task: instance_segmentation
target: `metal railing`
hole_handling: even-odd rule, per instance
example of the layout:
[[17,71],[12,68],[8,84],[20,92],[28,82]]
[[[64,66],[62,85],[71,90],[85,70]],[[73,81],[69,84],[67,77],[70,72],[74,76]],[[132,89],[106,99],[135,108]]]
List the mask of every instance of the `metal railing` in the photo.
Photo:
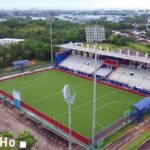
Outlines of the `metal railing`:
[[[12,68],[4,69],[0,68],[0,78],[3,77],[12,75],[16,74],[21,73],[21,68],[16,68],[10,67]],[[49,62],[42,62],[42,63],[29,66],[27,66],[24,68],[24,72],[29,71],[33,71],[37,69],[45,68],[53,65]]]

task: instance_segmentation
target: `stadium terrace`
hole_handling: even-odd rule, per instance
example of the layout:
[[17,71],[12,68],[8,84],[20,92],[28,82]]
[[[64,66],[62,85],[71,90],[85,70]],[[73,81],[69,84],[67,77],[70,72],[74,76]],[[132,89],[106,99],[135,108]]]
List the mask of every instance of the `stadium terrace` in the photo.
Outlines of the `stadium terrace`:
[[[100,80],[120,86],[124,88],[132,89],[133,90],[146,94],[150,94],[150,76],[149,78],[150,70],[150,56],[147,55],[149,54],[145,54],[131,50],[127,49],[126,50],[114,51],[109,51],[109,48],[105,51],[101,49],[101,47],[100,46],[97,52],[98,56],[97,69],[97,78]],[[85,44],[81,43],[71,43],[67,44],[58,45],[61,49],[62,54],[56,54],[56,57],[63,54],[63,51],[67,50],[71,52],[64,52],[66,56],[66,59],[62,61],[62,59],[56,59],[57,66],[60,68],[72,70],[74,72],[76,72],[90,76],[92,76],[94,72],[94,60],[95,46],[92,47],[94,48],[89,48],[89,47],[88,43],[85,48],[83,45]]]

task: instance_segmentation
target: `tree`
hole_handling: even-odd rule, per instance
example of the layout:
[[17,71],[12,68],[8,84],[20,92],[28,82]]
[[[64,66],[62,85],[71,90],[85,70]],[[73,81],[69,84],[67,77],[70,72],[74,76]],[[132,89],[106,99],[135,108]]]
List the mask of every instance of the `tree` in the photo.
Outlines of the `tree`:
[[31,150],[34,145],[35,145],[37,141],[33,135],[30,134],[32,133],[25,131],[24,132],[20,134],[18,138],[17,137],[16,142],[19,148],[19,145],[20,141],[26,141],[27,145],[26,149],[29,150]]
[[150,31],[146,33],[147,37],[149,37],[150,39]]
[[[49,24],[49,20],[35,20],[11,19],[4,22],[0,22],[0,38],[21,38],[25,39],[25,42],[15,43],[5,46],[0,46],[0,67],[4,67],[9,66],[14,61],[22,59],[29,59],[27,60],[36,59],[42,61],[49,61],[51,57],[49,56],[51,55],[50,50],[50,37]],[[61,21],[56,19],[52,21],[53,31],[53,51],[54,53],[58,51],[57,45],[68,42],[72,41],[73,42],[82,41],[80,42],[85,41],[85,25],[83,24],[73,23],[66,21]]]
[[12,138],[13,138],[13,135],[8,131],[3,131],[2,134],[3,137]]
[[119,46],[128,46],[128,43],[135,42],[130,38],[124,37],[120,35],[116,35],[118,36],[112,36],[110,37],[110,41],[111,43],[116,45]]
[[11,61],[11,57],[10,54],[6,54],[4,57],[5,61],[6,64],[10,65]]
[[2,57],[4,56],[0,57],[0,68],[6,67],[5,66],[4,57]]

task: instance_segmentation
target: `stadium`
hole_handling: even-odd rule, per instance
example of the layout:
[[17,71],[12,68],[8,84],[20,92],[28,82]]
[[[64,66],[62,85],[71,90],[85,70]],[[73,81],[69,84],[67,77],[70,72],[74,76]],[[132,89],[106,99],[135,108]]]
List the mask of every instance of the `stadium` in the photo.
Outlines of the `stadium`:
[[[25,72],[7,77],[1,78],[0,85],[0,97],[3,101],[7,101],[34,119],[40,122],[50,129],[50,130],[64,138],[68,139],[69,135],[68,120],[68,107],[63,98],[62,90],[65,84],[69,84],[71,88],[71,92],[76,92],[76,100],[72,108],[72,130],[71,134],[73,142],[78,144],[88,149],[91,145],[92,131],[92,116],[93,106],[92,102],[93,96],[93,82],[94,64],[95,48],[89,48],[88,44],[78,43],[70,43],[66,44],[58,45],[61,51],[55,54],[55,66],[46,68],[39,70]],[[135,121],[140,121],[150,108],[150,98],[148,97],[150,94],[150,76],[149,78],[150,70],[150,57],[146,54],[141,53],[129,50],[112,51],[99,49],[98,50],[98,58],[96,66],[97,82],[97,95],[96,102],[97,100],[96,113],[96,140],[98,145],[108,137],[128,124]],[[27,64],[27,61],[13,63],[14,66]],[[17,96],[13,96],[15,89],[21,93],[21,99],[16,91]]]

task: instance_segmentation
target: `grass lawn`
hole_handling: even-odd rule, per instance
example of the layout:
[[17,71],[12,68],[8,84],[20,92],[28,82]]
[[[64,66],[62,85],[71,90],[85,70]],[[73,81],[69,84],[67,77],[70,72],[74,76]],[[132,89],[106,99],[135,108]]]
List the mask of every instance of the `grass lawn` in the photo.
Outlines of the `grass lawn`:
[[[69,84],[71,88],[72,92],[76,91],[76,100],[73,106],[72,115],[72,128],[76,131],[87,137],[91,137],[92,129],[92,113],[93,85],[93,81],[74,76],[66,73],[55,70],[50,71],[42,72],[30,75],[28,75],[13,79],[2,82],[0,82],[0,89],[5,90],[12,94],[12,89],[16,89],[21,92],[22,100],[34,107],[64,124],[68,126],[68,108],[66,103],[63,98],[62,91],[65,84]],[[117,120],[124,115],[124,112],[128,110],[134,103],[142,99],[143,97],[124,91],[108,86],[100,84],[97,84],[97,127],[96,125],[97,132],[99,132],[112,123]]]
[[146,46],[141,44],[133,43],[129,43],[128,47],[129,46],[131,48],[136,50],[137,51],[145,53],[150,53],[150,48],[149,48]]

